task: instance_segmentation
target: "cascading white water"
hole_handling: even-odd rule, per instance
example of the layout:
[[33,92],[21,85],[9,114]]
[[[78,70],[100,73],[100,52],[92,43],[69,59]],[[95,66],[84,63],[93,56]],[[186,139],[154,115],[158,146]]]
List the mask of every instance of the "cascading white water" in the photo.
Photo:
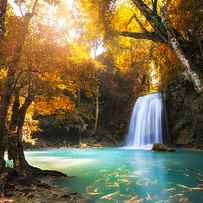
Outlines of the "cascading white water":
[[163,115],[163,107],[162,94],[160,93],[153,93],[148,95],[139,97],[135,103],[134,106],[129,126],[127,138],[125,143],[126,147],[141,149],[151,149],[152,145],[156,143],[163,143],[162,135],[163,135],[162,119]]

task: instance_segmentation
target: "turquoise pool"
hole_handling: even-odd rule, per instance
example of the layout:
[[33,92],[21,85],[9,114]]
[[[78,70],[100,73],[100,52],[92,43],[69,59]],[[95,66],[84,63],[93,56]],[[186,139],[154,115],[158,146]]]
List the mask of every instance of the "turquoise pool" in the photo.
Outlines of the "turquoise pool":
[[68,181],[66,180],[59,180],[56,184],[71,188],[73,191],[77,191],[91,198],[94,202],[103,203],[107,202],[124,203],[134,203],[138,202],[155,203],[176,203],[180,202],[185,203],[190,202],[199,203],[203,203],[203,152],[201,151],[182,150],[172,153],[166,153],[137,150],[130,150],[119,148],[103,148],[99,149],[95,148],[91,149],[67,149],[40,151],[30,151],[26,152],[26,158],[30,163],[43,169],[53,169],[61,171],[70,176],[75,176]]

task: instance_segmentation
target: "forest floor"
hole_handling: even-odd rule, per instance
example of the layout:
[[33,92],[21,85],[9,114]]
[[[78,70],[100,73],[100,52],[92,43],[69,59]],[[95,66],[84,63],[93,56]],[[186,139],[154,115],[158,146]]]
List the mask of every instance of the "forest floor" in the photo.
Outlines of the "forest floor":
[[53,184],[56,179],[65,178],[69,179],[70,177],[64,175],[59,173],[61,172],[56,172],[44,171],[43,174],[26,176],[20,176],[12,169],[7,169],[0,177],[0,203],[70,203],[87,203],[92,202],[86,198],[81,196],[81,194],[72,191],[66,188],[58,187]]

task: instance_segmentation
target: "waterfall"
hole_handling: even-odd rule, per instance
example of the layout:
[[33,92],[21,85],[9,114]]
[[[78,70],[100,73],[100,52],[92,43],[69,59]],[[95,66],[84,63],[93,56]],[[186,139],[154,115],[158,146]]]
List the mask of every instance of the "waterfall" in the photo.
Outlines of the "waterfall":
[[152,145],[155,143],[163,143],[162,134],[163,134],[162,121],[163,111],[163,107],[162,94],[160,93],[153,93],[151,94],[139,97],[135,103],[133,109],[129,126],[127,138],[125,143],[126,147],[142,149],[151,149]]

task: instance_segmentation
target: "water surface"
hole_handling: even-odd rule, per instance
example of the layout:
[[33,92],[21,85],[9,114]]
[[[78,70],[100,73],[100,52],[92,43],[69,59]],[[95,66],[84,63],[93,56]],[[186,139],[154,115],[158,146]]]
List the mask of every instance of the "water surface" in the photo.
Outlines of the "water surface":
[[131,200],[131,202],[155,202],[159,203],[164,202],[175,202],[173,203],[181,202],[188,203],[186,202],[202,203],[203,201],[203,177],[203,152],[187,150],[179,150],[174,153],[165,153],[148,151],[113,148],[103,148],[101,149],[66,149],[42,151],[34,151],[26,152],[26,158],[30,163],[43,169],[53,169],[61,171],[70,176],[76,176],[68,181],[66,180],[60,180],[57,184],[70,188],[85,195],[90,196],[93,202],[103,203],[108,202],[122,203]]

